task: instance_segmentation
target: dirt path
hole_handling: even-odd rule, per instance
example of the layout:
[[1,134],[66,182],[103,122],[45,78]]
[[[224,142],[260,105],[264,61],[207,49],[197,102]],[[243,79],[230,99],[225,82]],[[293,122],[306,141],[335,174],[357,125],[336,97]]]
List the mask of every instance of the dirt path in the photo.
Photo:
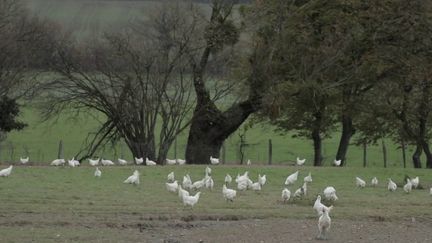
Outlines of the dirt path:
[[[160,242],[259,242],[322,242],[315,239],[317,232],[317,222],[314,220],[294,220],[272,219],[263,219],[265,220],[229,221],[210,222],[206,221],[192,222],[185,224],[179,224],[178,227],[157,227],[145,230],[148,236],[147,241]],[[343,220],[334,220],[327,242],[432,242],[432,222],[424,220],[420,221],[411,219],[397,222],[359,221]]]

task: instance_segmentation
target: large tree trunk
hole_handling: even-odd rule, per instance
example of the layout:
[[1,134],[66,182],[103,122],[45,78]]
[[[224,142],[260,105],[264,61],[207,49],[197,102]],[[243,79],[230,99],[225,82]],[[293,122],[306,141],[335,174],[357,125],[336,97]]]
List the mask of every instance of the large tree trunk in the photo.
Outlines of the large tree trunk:
[[322,140],[321,138],[319,129],[314,129],[312,132],[312,136],[314,147],[314,166],[321,166],[322,164]]
[[422,148],[425,153],[426,157],[426,168],[432,168],[432,155],[430,150],[429,145],[427,141],[423,139],[421,142],[421,144]]
[[220,149],[224,141],[242,124],[255,109],[251,102],[247,101],[234,105],[226,111],[222,112],[215,107],[212,101],[208,101],[212,103],[206,106],[197,106],[194,113],[191,124],[186,151],[186,157],[187,163],[196,164],[208,164],[210,155],[216,158],[219,158]]
[[341,166],[344,166],[346,161],[346,156],[348,149],[351,137],[354,135],[355,131],[351,117],[346,115],[342,115],[342,132],[336,157],[337,160],[341,160]]
[[420,157],[422,152],[422,148],[420,144],[417,144],[416,149],[413,155],[412,154],[413,164],[414,168],[421,168],[421,162]]

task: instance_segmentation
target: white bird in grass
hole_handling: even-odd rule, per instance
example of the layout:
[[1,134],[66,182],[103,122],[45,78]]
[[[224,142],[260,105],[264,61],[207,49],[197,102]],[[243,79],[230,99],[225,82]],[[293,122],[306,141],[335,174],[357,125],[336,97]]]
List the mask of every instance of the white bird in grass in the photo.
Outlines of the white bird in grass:
[[182,184],[183,188],[187,189],[191,189],[192,183],[190,176],[187,174],[183,177],[183,181]]
[[258,177],[258,181],[262,187],[263,186],[264,186],[266,182],[266,175],[261,176],[259,173]]
[[249,167],[251,164],[251,163],[250,159],[248,159],[247,164]]
[[0,170],[0,177],[7,177],[11,174],[13,167],[13,165],[8,166],[10,167]]
[[289,185],[294,184],[297,180],[299,171],[296,171],[296,172],[290,175],[286,178],[285,185]]
[[377,177],[374,177],[371,181],[371,185],[375,187],[376,186],[378,185],[378,181]]
[[125,160],[120,158],[118,158],[118,161],[119,165],[126,165],[129,163]]
[[141,156],[140,158],[134,157],[135,161],[136,164],[139,165],[143,164],[144,160]]
[[212,171],[212,169],[211,168],[207,166],[205,170],[205,175],[211,175]]
[[366,186],[366,182],[362,179],[358,177],[356,177],[356,186],[362,188],[364,188]]
[[331,186],[329,186],[325,188],[323,192],[324,197],[326,200],[330,200],[334,201],[338,200],[338,197],[337,197],[335,188]]
[[222,191],[223,195],[223,197],[224,197],[226,201],[230,201],[233,202],[233,201],[236,196],[236,192],[237,194],[236,190],[231,189],[227,188],[225,184],[224,183]]
[[336,160],[335,158],[334,163],[335,166],[340,166],[341,164],[341,160]]
[[174,182],[175,178],[175,176],[174,172],[170,172],[167,177],[167,181],[170,182]]
[[243,191],[247,190],[248,186],[248,185],[247,181],[240,181],[242,182],[238,182],[237,187],[238,190]]
[[414,189],[415,188],[416,189],[418,187],[419,183],[419,177],[418,176],[413,179],[411,179],[411,183]]
[[28,156],[25,158],[20,157],[20,160],[21,164],[25,164],[29,162],[29,157]]
[[392,192],[396,190],[397,188],[396,182],[395,184],[391,179],[392,178],[388,178],[388,190]]
[[429,193],[431,196],[432,194],[432,188],[430,188]]
[[328,208],[323,204],[321,202],[321,197],[322,196],[318,195],[313,207],[313,209],[317,212],[318,216],[321,216],[323,212],[323,208]]
[[320,239],[327,239],[327,234],[330,229],[331,225],[331,219],[329,215],[329,213],[333,208],[333,206],[329,206],[331,207],[322,208],[322,214],[319,218],[318,223],[319,234],[317,238]]
[[197,192],[194,196],[187,195],[183,195],[182,199],[183,201],[184,206],[189,206],[193,207],[199,200],[199,199],[201,192]]
[[225,184],[230,184],[232,182],[232,178],[228,173],[225,177],[225,181],[224,179]]
[[97,177],[101,177],[102,173],[97,166],[96,169],[94,173],[94,176]]
[[183,189],[180,184],[178,187],[178,195],[180,199],[183,199],[183,196],[189,196],[189,192],[188,191]]
[[207,176],[205,179],[205,187],[208,189],[212,190],[214,186],[214,182],[211,176]]
[[261,191],[261,184],[258,182],[256,182],[251,185],[251,189],[254,191]]
[[179,186],[177,181],[173,181],[175,182],[169,183],[167,181],[166,185],[166,189],[170,192],[174,192],[173,193],[177,192]]
[[90,165],[93,166],[97,166],[99,164],[100,158],[94,160],[92,159],[88,159]]
[[286,188],[285,187],[282,191],[282,195],[281,196],[282,200],[284,203],[288,202],[291,196],[291,192]]
[[297,156],[296,163],[297,165],[301,166],[305,163],[306,159],[301,159],[298,157]]
[[169,165],[175,165],[176,164],[176,160],[174,159],[168,159],[167,157],[166,162],[166,164]]
[[403,188],[406,193],[410,193],[412,189],[413,185],[410,179],[408,178],[407,177],[407,182],[404,186]]
[[156,162],[151,160],[146,157],[146,165],[149,166],[153,166],[157,164]]
[[308,176],[304,177],[304,182],[311,183],[312,181],[312,179],[311,172],[309,172]]
[[176,159],[176,163],[179,165],[184,165],[186,162],[186,160],[180,159]]
[[219,164],[220,160],[219,162],[219,158],[213,158],[211,155],[210,157],[210,163],[214,165],[215,165]]
[[115,165],[113,161],[109,160],[106,160],[102,158],[101,160],[101,164],[104,166],[110,166]]
[[192,184],[191,189],[198,190],[205,186],[205,179],[206,181],[205,177],[204,179],[196,181]]
[[56,159],[52,161],[51,164],[51,165],[56,166],[62,165],[65,164],[65,160],[63,159]]
[[80,166],[80,162],[73,157],[72,160],[75,165],[76,166]]
[[127,183],[136,185],[140,184],[139,174],[138,170],[135,170],[133,174],[134,175],[129,176],[123,183]]
[[302,187],[301,187],[297,189],[294,193],[293,197],[296,198],[301,198],[303,195]]

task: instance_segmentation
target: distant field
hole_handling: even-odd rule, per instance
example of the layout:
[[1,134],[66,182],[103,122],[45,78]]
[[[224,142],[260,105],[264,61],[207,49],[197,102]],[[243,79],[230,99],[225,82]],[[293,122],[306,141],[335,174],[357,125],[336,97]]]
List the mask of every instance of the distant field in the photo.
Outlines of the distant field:
[[[339,200],[335,202],[323,202],[327,205],[334,204],[334,209],[331,214],[334,224],[344,228],[351,227],[364,221],[387,223],[398,227],[399,223],[413,218],[430,222],[432,216],[429,189],[432,185],[429,170],[371,168],[367,169],[351,168],[325,168],[278,166],[269,167],[257,166],[213,166],[212,176],[215,181],[215,187],[213,191],[203,189],[199,203],[192,209],[184,208],[177,195],[166,191],[165,187],[166,175],[173,170],[178,180],[188,172],[194,181],[203,178],[205,166],[194,166],[134,167],[136,166],[102,168],[102,177],[98,179],[93,176],[94,168],[87,167],[75,168],[67,168],[16,166],[9,178],[0,178],[0,199],[2,197],[0,221],[2,232],[0,238],[1,242],[70,242],[107,241],[112,242],[137,241],[144,242],[155,235],[159,237],[170,238],[158,231],[164,229],[168,231],[184,226],[189,228],[187,221],[194,225],[204,225],[203,229],[208,231],[217,230],[222,222],[240,220],[252,221],[256,219],[265,220],[311,220],[306,229],[311,232],[308,237],[313,237],[316,231],[316,214],[312,208],[316,195],[330,184],[336,188]],[[250,177],[256,182],[258,173],[267,175],[268,180],[262,191],[258,193],[251,191],[240,192],[233,203],[226,203],[222,197],[221,188],[225,174],[229,173],[234,176],[247,170],[250,172]],[[280,195],[285,177],[300,169],[299,179],[295,185],[287,187],[293,192],[302,184],[303,177],[312,172],[313,181],[308,187],[308,196],[304,199],[291,201],[287,204],[281,204]],[[418,176],[423,189],[415,190],[410,194],[404,193],[401,188],[392,193],[387,190],[386,178],[390,177],[401,185],[405,175]],[[368,187],[361,189],[355,187],[355,175],[364,178],[368,183],[373,176],[377,176],[380,182],[377,188]],[[121,183],[137,168],[141,173],[141,185],[135,186]],[[344,227],[340,222],[349,222]],[[239,238],[248,237],[239,233]],[[338,231],[338,226],[330,231]],[[334,239],[339,237],[333,233]],[[235,188],[235,183],[229,186]]]

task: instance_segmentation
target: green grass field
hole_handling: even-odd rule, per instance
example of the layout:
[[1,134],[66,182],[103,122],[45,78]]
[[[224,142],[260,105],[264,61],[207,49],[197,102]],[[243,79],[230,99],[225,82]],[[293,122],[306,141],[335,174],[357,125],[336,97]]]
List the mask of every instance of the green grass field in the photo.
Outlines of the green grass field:
[[[330,184],[336,188],[339,200],[333,203],[332,217],[334,221],[345,219],[351,220],[376,219],[387,221],[395,221],[409,217],[428,218],[432,217],[430,209],[432,205],[432,198],[429,194],[429,189],[432,185],[430,170],[367,168],[369,169],[327,167],[323,168],[284,166],[213,166],[212,176],[216,182],[213,192],[204,188],[199,202],[193,209],[184,208],[177,195],[166,191],[165,186],[166,176],[170,171],[174,171],[177,179],[181,179],[184,174],[189,173],[194,181],[203,178],[205,166],[109,167],[102,167],[102,177],[98,179],[93,176],[94,168],[88,167],[73,168],[65,167],[16,166],[9,178],[0,178],[0,185],[2,238],[7,241],[28,240],[42,241],[55,238],[60,234],[62,240],[100,240],[109,239],[113,241],[128,234],[127,226],[150,220],[223,220],[260,218],[315,219],[316,215],[312,208],[316,195]],[[258,173],[267,175],[268,180],[262,191],[258,193],[251,191],[240,192],[233,203],[225,202],[222,197],[221,188],[225,174],[229,173],[234,176],[248,170],[252,179],[256,182]],[[302,183],[303,177],[312,172],[313,181],[308,188],[308,196],[300,200],[293,200],[286,204],[281,203],[280,196],[285,177],[300,169],[299,179],[295,185],[288,187],[293,193]],[[420,183],[423,189],[414,190],[411,194],[404,193],[400,187],[394,193],[388,192],[386,179],[390,177],[401,186],[404,176],[420,176]],[[355,176],[360,176],[369,183],[373,175],[379,178],[379,186],[375,188],[369,187],[361,189],[355,187]],[[137,167],[141,174],[141,184],[137,186],[122,183]],[[95,236],[96,231],[104,234]],[[235,183],[229,186],[235,188]]]

